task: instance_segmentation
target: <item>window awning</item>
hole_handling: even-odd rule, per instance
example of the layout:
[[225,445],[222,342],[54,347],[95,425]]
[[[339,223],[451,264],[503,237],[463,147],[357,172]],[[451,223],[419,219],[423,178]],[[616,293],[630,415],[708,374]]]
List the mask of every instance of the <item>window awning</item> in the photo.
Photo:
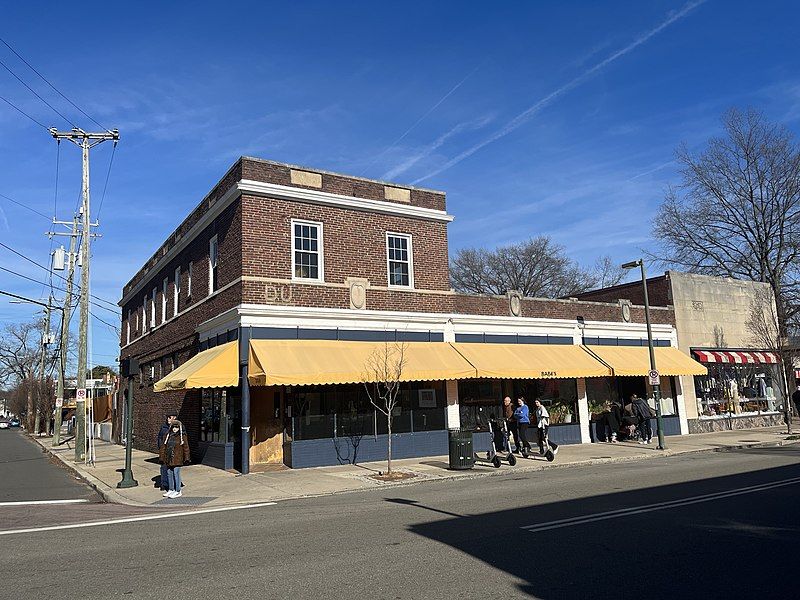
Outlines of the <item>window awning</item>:
[[573,345],[526,344],[463,343],[453,343],[453,347],[476,368],[478,377],[487,378],[529,379],[602,377],[611,375],[611,370],[579,346]]
[[202,388],[236,387],[239,382],[239,360],[238,341],[232,341],[201,352],[154,384],[154,392]]
[[[382,342],[357,342],[322,340],[250,340],[248,381],[255,386],[278,385],[311,385],[357,383],[377,380],[369,367],[371,361],[388,353],[389,362],[396,361],[399,346]],[[446,342],[406,342],[402,344],[404,364],[399,380],[404,381],[437,381],[477,377],[475,368]]]
[[694,356],[702,363],[750,364],[776,364],[780,362],[780,358],[776,353],[765,351],[704,350],[691,349]]
[[[649,347],[615,346],[591,346],[588,350],[613,369],[614,375],[619,376],[647,376],[650,370]],[[707,375],[707,368],[676,348],[672,347],[655,347],[656,366],[660,375],[667,376],[694,375]]]

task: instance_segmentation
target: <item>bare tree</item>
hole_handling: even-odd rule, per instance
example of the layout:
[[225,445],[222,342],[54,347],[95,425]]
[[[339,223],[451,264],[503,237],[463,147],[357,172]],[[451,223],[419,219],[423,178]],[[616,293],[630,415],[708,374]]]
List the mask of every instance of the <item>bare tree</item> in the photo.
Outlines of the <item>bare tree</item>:
[[16,386],[24,388],[26,401],[26,428],[29,433],[33,433],[35,426],[36,402],[39,396],[37,380],[40,375],[38,371],[41,353],[41,339],[42,323],[37,321],[7,325],[0,336],[0,368],[4,373],[6,380],[13,380]]
[[793,376],[793,365],[797,350],[790,347],[786,339],[781,337],[779,330],[777,312],[771,289],[763,289],[757,291],[751,300],[748,318],[746,325],[751,335],[752,343],[757,347],[774,353],[779,356],[781,363],[782,376],[779,384],[782,391],[784,412],[789,434],[792,434],[791,405],[791,392],[788,383]]
[[600,289],[619,285],[628,276],[629,272],[621,267],[619,262],[613,261],[611,257],[606,255],[598,258],[595,262],[591,274],[593,280],[592,289]]
[[387,466],[386,477],[392,477],[392,428],[395,409],[399,406],[400,399],[399,395],[402,375],[407,362],[406,354],[407,344],[403,342],[385,342],[382,347],[378,348],[368,357],[365,367],[364,379],[366,392],[372,405],[387,418]]
[[450,266],[451,284],[458,292],[501,295],[514,289],[527,297],[545,297],[556,298],[572,295],[592,288],[597,280],[594,274],[582,268],[566,255],[564,247],[554,242],[548,236],[539,236],[520,243],[498,247],[493,250],[470,248],[460,250],[452,257]]
[[654,235],[661,243],[664,255],[654,257],[665,263],[697,273],[766,282],[771,286],[775,298],[779,338],[798,331],[800,312],[800,151],[791,132],[782,126],[770,123],[759,112],[731,110],[723,118],[725,136],[711,138],[702,154],[694,155],[684,146],[677,151],[677,160],[682,166],[682,183],[669,191],[654,222]]

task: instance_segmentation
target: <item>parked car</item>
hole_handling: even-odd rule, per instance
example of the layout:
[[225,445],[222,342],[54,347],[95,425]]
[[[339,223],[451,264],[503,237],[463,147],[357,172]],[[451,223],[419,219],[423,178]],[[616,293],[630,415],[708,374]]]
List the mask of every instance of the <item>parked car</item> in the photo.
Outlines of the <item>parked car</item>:
[[0,418],[0,429],[6,429],[10,428],[10,421],[6,419],[2,418]]
[[12,417],[9,422],[11,428],[12,427],[20,427],[20,421],[17,417]]

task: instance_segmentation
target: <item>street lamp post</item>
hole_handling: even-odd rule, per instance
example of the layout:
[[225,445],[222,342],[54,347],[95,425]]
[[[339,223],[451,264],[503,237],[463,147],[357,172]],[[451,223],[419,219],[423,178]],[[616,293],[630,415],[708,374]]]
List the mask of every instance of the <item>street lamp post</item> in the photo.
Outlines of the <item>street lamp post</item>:
[[[648,293],[645,268],[643,258],[620,265],[625,269],[640,268],[642,281],[648,342],[650,365],[650,371],[657,371],[651,325]],[[657,433],[659,450],[666,450],[663,428],[661,404],[661,396],[660,383],[653,384],[653,394],[656,406]]]

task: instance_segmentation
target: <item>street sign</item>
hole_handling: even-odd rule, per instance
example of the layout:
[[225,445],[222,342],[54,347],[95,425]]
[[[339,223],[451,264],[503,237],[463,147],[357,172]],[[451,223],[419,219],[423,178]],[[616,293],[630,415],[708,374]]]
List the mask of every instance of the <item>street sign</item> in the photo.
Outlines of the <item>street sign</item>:
[[56,405],[55,403],[56,408],[62,408],[63,406],[63,398],[56,398]]
[[649,384],[652,386],[660,385],[660,376],[657,370],[654,369],[649,371],[648,375],[649,379]]
[[85,401],[86,399],[86,388],[78,388],[76,391],[76,401]]

